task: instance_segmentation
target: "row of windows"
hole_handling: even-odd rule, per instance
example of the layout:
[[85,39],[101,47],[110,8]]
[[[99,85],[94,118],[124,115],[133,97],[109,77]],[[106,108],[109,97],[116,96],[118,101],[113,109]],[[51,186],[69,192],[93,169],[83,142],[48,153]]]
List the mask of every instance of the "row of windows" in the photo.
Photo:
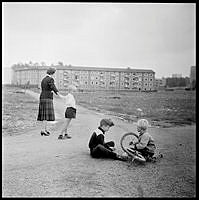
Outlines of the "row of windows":
[[[102,75],[109,74],[115,76],[120,74],[122,75],[131,76],[129,75],[136,76],[153,76],[154,74],[155,73],[145,72],[141,73],[131,72],[113,72],[103,71],[105,72],[97,71],[98,72],[94,71],[82,71],[66,70],[58,70],[56,71],[60,74],[68,75],[66,74],[75,74],[88,75],[89,73],[93,75]],[[17,71],[15,72],[22,73],[46,73],[46,71],[44,70],[29,70],[27,71]]]
[[[121,80],[130,81],[130,80],[135,81],[142,81],[142,78],[135,77],[131,79],[128,77],[124,78],[121,78]],[[78,80],[79,79],[84,79],[88,80],[90,78],[87,76],[83,76],[85,77],[81,76],[76,75],[72,76],[75,78],[74,79]],[[97,80],[101,79],[99,80],[105,80],[105,79],[101,77],[91,76],[90,79],[92,80],[96,79]],[[144,78],[144,81],[149,81],[147,80],[151,81],[155,80],[153,78],[147,79],[149,78]],[[119,80],[119,78],[112,77],[109,79],[114,80]],[[70,76],[64,76],[64,79],[70,78]]]
[[[140,86],[142,85],[141,81],[140,83],[133,83],[131,84],[127,82],[128,83],[121,83],[121,85],[123,85],[130,86],[128,85],[136,86]],[[93,85],[106,85],[106,82],[97,82],[91,81],[90,84]],[[107,84],[107,85],[111,85],[116,86],[114,85],[119,85],[119,83],[114,82],[110,82],[108,83]],[[81,81],[80,81],[80,83],[79,81],[80,85],[87,85],[90,83],[86,81],[85,82]],[[153,86],[153,84],[149,83],[148,85],[148,83],[144,83],[144,86]],[[63,82],[63,84],[67,84],[68,85],[70,81],[68,80],[67,80]],[[62,84],[62,81],[60,81],[60,84]]]
[[[148,76],[152,76],[155,74],[145,73],[129,73],[131,75],[135,75],[132,77],[124,76],[121,80],[120,85],[121,83],[121,87],[142,87],[140,86],[149,87],[153,87],[152,81],[153,82],[154,81],[154,77],[146,77]],[[114,73],[113,72],[109,73],[108,72],[109,78],[106,76],[107,72],[94,72],[90,74],[98,74],[99,76],[92,75],[90,78],[91,80],[90,85],[95,86],[102,86],[109,85],[109,87],[118,87],[119,83],[119,74],[118,72]],[[89,75],[88,77],[89,71],[80,73],[75,72],[73,73],[66,71],[62,72],[64,73],[60,73],[60,71],[58,71],[57,76],[54,76],[55,82],[56,82],[57,77],[59,81],[59,86],[63,85],[61,84],[68,85],[71,81],[73,78],[83,86],[88,85],[89,87]],[[16,75],[15,80],[19,82],[27,82],[29,79],[31,83],[35,83],[40,82],[43,77],[46,73],[45,71],[39,71],[39,74],[37,70],[33,70],[31,71],[20,71],[16,72]],[[144,79],[142,81],[142,78],[143,77],[138,76],[143,74],[144,75]],[[127,75],[129,74],[127,73],[123,73],[120,74]],[[71,77],[72,74],[72,79]]]
[[[39,72],[38,74],[38,71],[28,71],[22,72],[24,71],[20,72],[20,71],[17,73],[15,73],[19,76],[35,76],[42,75],[42,76],[46,74],[43,72]],[[83,77],[87,78],[89,77],[88,74],[82,75],[81,75],[74,73],[75,74],[64,73],[64,78],[65,76],[68,77],[72,75],[76,77],[80,77],[84,78]],[[115,76],[115,74],[110,74],[110,77],[114,78],[118,77],[116,78],[119,78],[119,76]],[[91,75],[91,79],[96,79],[94,78],[98,79],[99,77],[100,76],[95,76]],[[134,80],[134,79],[138,79],[139,78],[138,76],[136,77],[131,78]],[[127,77],[123,77],[126,78],[130,78],[129,76],[125,76]],[[60,77],[62,77],[62,74],[60,74]],[[102,77],[101,75],[100,77]],[[146,77],[145,79],[147,79]],[[151,79],[152,81],[152,78]]]
[[70,73],[76,74],[87,75],[90,73],[92,75],[97,75],[95,76],[109,74],[112,76],[119,76],[120,73],[123,76],[143,76],[141,75],[148,76],[153,76],[153,73],[141,73],[125,72],[108,72],[92,71],[88,72],[90,71],[75,71],[69,70],[71,71],[62,71],[63,74],[66,75]]

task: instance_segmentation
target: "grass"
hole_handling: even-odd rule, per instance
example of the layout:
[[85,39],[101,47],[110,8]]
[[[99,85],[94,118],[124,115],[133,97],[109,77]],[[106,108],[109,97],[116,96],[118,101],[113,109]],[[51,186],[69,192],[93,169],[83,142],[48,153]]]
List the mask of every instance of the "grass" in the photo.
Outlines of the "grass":
[[38,102],[27,94],[22,93],[18,88],[5,86],[3,87],[2,88],[2,123],[2,134],[4,135],[8,135],[19,134],[30,128],[36,127],[36,122],[38,107]]
[[[75,94],[76,101],[79,105],[102,112],[107,112],[113,115],[117,115],[127,120],[136,121],[140,114],[137,110],[138,108],[142,109],[143,113],[142,117],[148,119],[152,125],[157,125],[162,127],[166,127],[180,125],[190,125],[196,122],[196,91],[191,91],[177,90],[175,91],[165,91],[145,93],[146,92],[105,92],[101,91],[93,92],[79,92]],[[38,101],[34,99],[27,94],[21,93],[19,88],[14,87],[4,86],[2,89],[2,112],[3,120],[2,129],[2,134],[19,134],[30,128],[33,128],[37,126],[36,121],[38,109]],[[37,89],[32,89],[36,92],[41,92]]]
[[196,104],[196,95],[195,91],[175,90],[177,91],[163,91],[146,93],[144,92],[97,92],[77,93],[75,94],[77,101],[80,105],[85,106],[89,108],[100,110],[105,110],[110,112],[119,115],[128,120],[137,120],[137,117],[141,117],[137,110],[139,108],[143,110],[142,117],[150,120],[153,125],[170,126],[167,124],[180,125],[190,125],[195,123],[195,119],[196,111],[195,112]]

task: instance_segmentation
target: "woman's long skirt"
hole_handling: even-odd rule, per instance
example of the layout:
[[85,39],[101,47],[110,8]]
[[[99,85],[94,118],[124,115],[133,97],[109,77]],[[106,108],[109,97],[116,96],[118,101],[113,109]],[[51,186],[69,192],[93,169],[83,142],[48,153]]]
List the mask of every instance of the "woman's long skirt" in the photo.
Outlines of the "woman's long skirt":
[[53,99],[40,99],[39,106],[39,110],[38,114],[37,121],[41,121],[45,120],[50,121],[55,121],[54,109],[53,104]]

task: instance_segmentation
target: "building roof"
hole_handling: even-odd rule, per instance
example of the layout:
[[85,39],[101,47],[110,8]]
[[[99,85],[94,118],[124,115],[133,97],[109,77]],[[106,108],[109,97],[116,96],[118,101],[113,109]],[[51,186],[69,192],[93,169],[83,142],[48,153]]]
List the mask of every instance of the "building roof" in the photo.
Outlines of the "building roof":
[[[127,72],[147,72],[154,73],[154,71],[149,69],[140,69],[124,68],[114,68],[106,67],[108,68],[102,67],[93,67],[77,66],[66,65],[64,66],[56,65],[54,66],[58,71],[59,69],[64,70],[77,70],[94,71],[105,71]],[[19,66],[15,65],[11,68],[13,68],[13,70],[17,70],[17,71],[33,69],[47,70],[50,66],[24,66],[26,65]]]

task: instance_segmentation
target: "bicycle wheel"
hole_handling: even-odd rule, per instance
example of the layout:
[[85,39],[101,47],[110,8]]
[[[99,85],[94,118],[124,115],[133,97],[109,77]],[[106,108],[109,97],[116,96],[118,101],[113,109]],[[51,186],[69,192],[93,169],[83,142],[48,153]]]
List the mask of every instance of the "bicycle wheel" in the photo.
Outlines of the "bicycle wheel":
[[130,132],[125,134],[124,134],[121,139],[120,142],[121,147],[123,150],[125,152],[135,160],[139,161],[140,162],[145,162],[146,160],[140,153],[131,147],[130,142],[132,142],[132,144],[133,144],[138,141],[138,137],[137,134],[133,133],[134,132]]
[[132,143],[133,144],[138,141],[138,137],[137,134],[136,134],[132,132],[128,132],[130,133],[125,133],[122,137],[120,141],[121,148],[127,153],[129,153],[127,149],[131,148],[129,149],[133,150],[132,146],[130,144],[131,141]]

